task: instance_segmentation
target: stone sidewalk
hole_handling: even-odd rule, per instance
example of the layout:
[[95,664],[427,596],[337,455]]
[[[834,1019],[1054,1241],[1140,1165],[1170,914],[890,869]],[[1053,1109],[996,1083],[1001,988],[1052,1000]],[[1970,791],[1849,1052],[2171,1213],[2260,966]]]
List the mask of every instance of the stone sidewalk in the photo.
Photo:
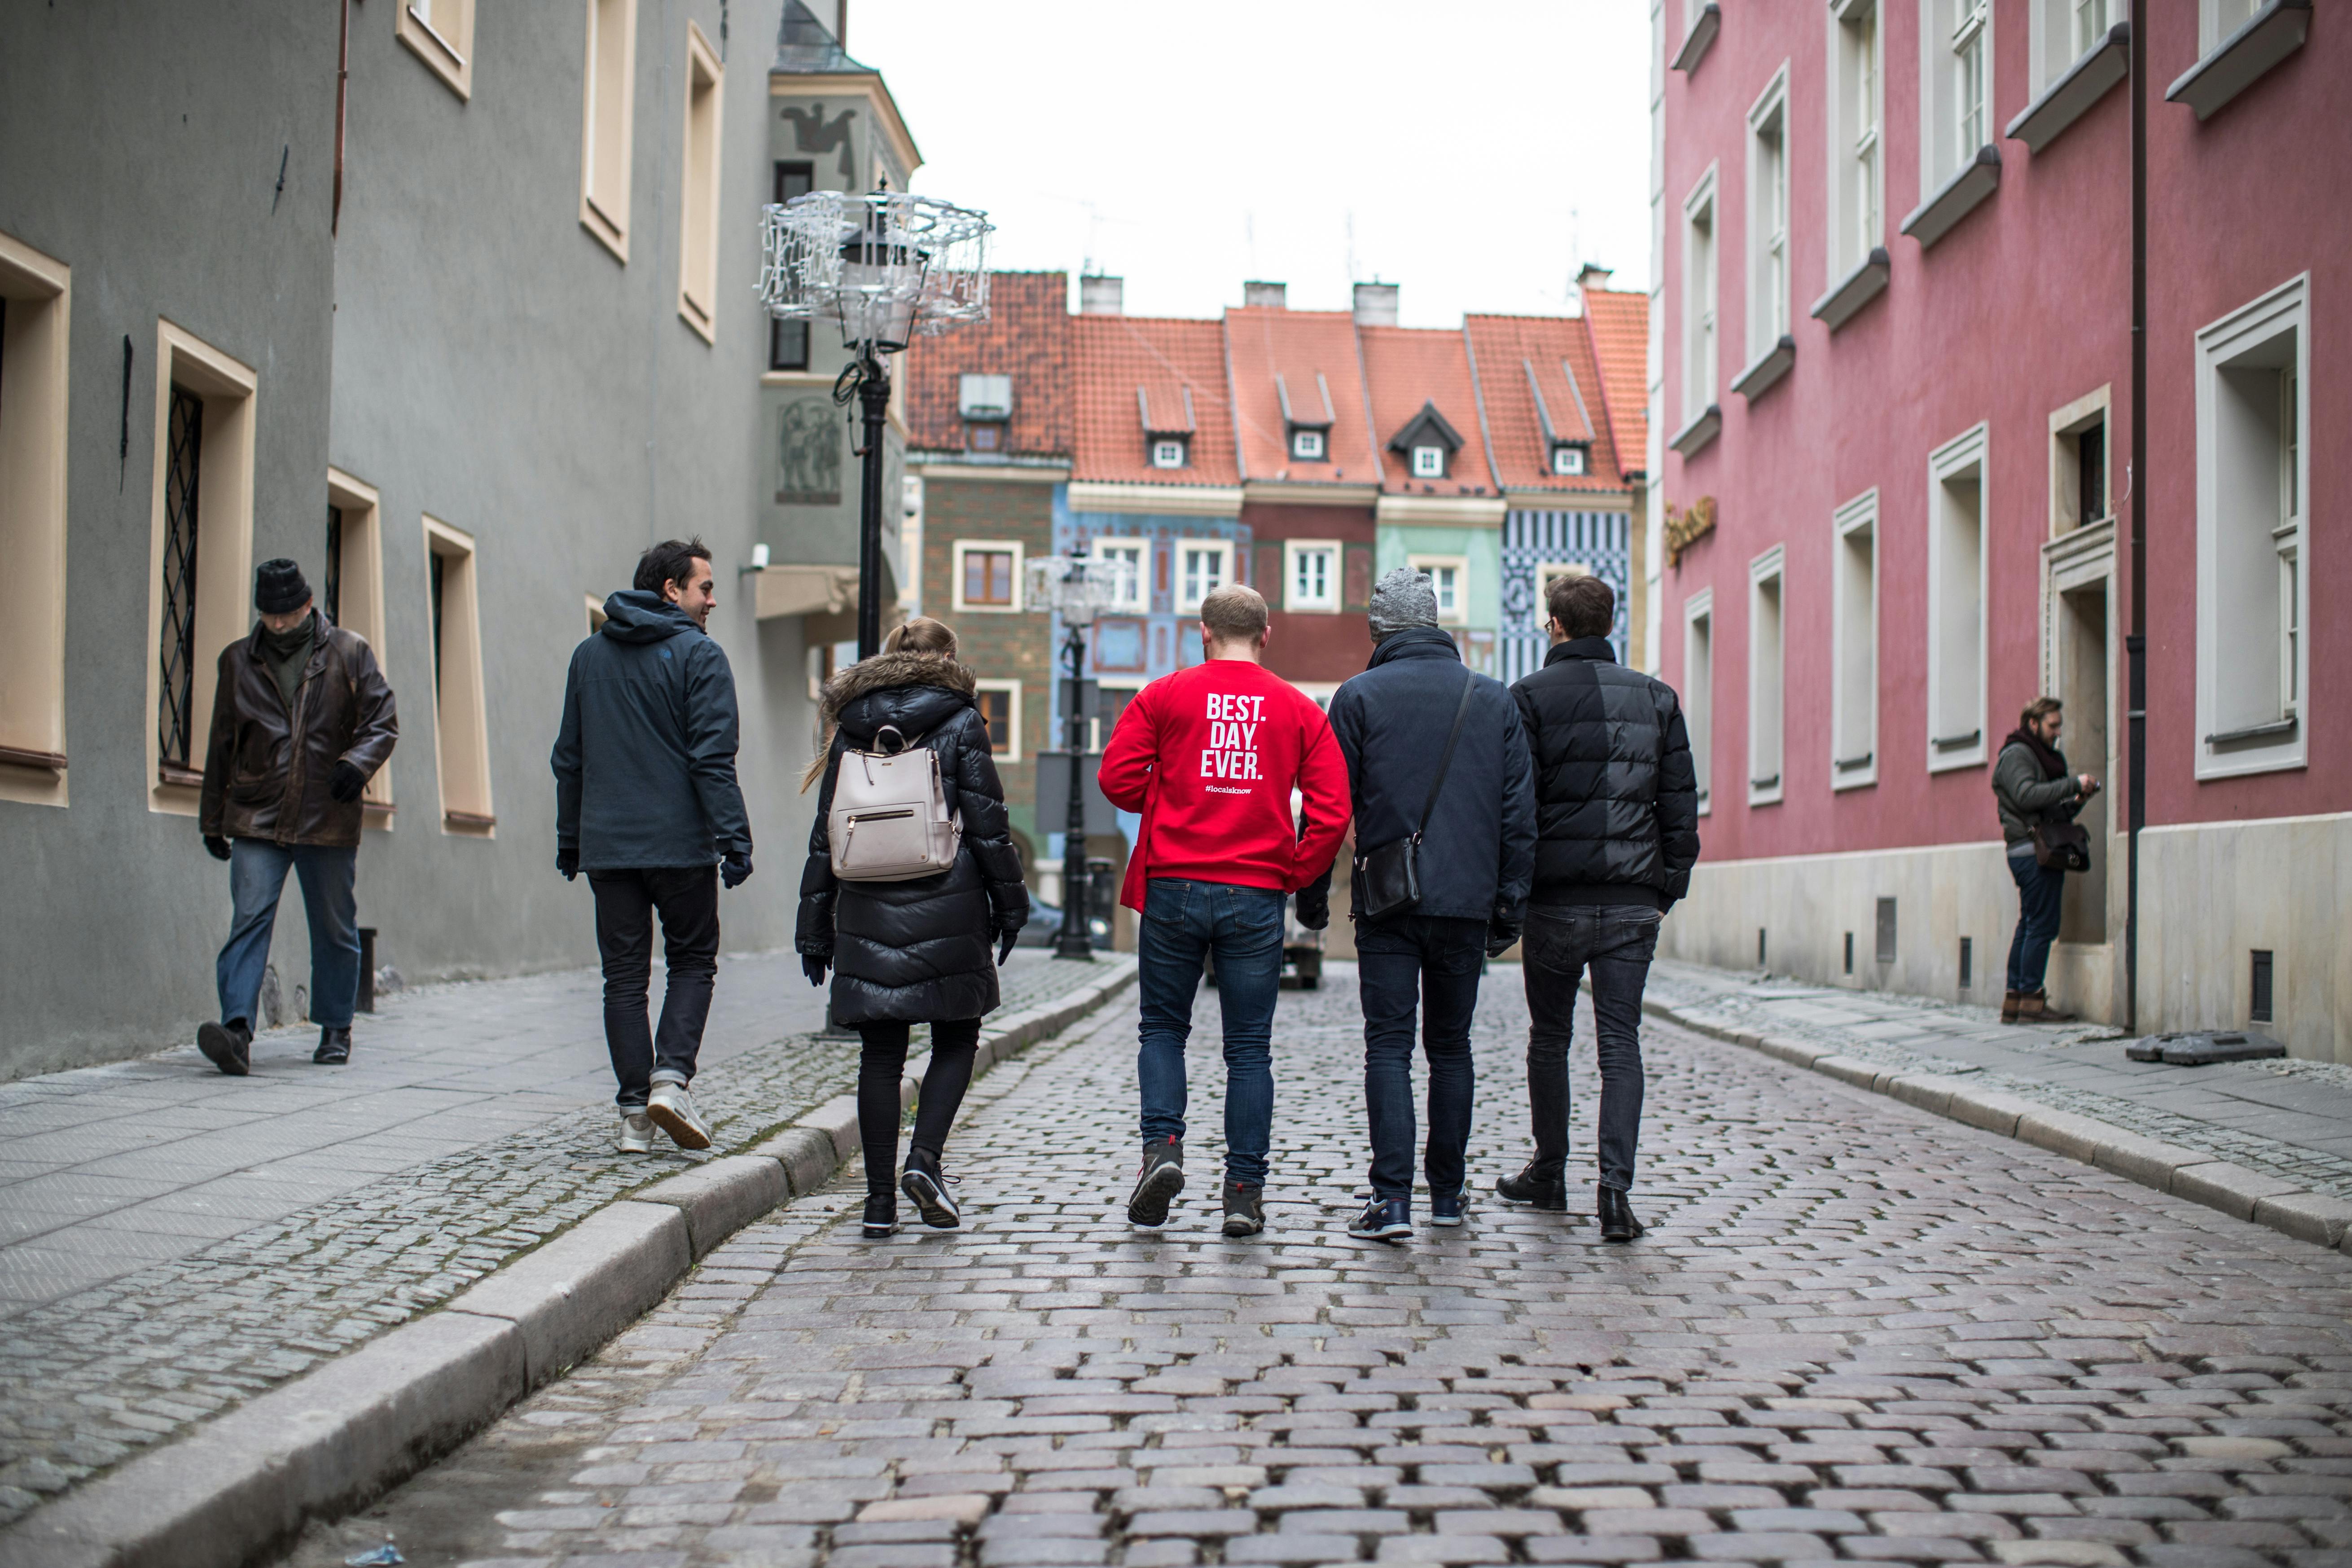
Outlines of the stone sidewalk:
[[1646,1000],[1679,1021],[1707,1030],[1752,1032],[1832,1047],[1845,1057],[1906,1072],[1967,1079],[1974,1086],[2106,1123],[2161,1143],[2195,1151],[2313,1193],[2352,1201],[2352,1066],[2287,1058],[2190,1068],[2128,1060],[2120,1033],[2098,1025],[2001,1026],[1996,1010],[1884,993],[1811,985],[1755,974],[1663,961],[1653,967]]
[[[250,1079],[222,1078],[192,1048],[0,1086],[0,1524],[119,1462],[434,1307],[511,1258],[630,1191],[701,1161],[658,1138],[652,1158],[618,1155],[597,974],[587,971],[405,991],[359,1022],[350,1067],[311,1065],[315,1030],[283,1028],[257,1039]],[[791,953],[723,958],[696,1089],[720,1154],[749,1144],[851,1087],[857,1043],[822,1037],[823,1000]],[[1077,988],[1097,971],[1021,950],[1002,973],[1006,1013]]]

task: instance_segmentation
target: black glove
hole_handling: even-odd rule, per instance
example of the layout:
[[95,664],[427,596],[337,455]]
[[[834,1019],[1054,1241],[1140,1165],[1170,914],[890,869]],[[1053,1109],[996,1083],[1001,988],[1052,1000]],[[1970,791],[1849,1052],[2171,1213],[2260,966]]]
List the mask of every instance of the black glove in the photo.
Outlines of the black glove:
[[567,881],[576,879],[579,868],[579,858],[577,847],[559,847],[556,858],[556,868]]
[[230,840],[225,837],[207,835],[202,839],[206,851],[217,860],[226,862],[231,858],[232,850]]
[[349,761],[338,761],[328,789],[331,796],[336,803],[348,804],[360,798],[368,782],[369,774]]
[[998,963],[1001,968],[1009,959],[1010,953],[1013,951],[1019,938],[1021,928],[1017,926],[1009,926],[1000,932],[998,942]]
[[739,886],[752,875],[752,863],[748,852],[728,854],[722,860],[721,878],[724,886],[730,890]]
[[1507,922],[1497,919],[1489,919],[1485,952],[1488,958],[1497,958],[1520,940],[1522,930],[1521,924]]
[[829,956],[818,954],[803,954],[803,970],[813,986],[824,986],[830,964]]
[[1327,928],[1330,920],[1329,889],[1328,881],[1319,881],[1298,890],[1296,899],[1296,913],[1300,923],[1309,930],[1321,931]]

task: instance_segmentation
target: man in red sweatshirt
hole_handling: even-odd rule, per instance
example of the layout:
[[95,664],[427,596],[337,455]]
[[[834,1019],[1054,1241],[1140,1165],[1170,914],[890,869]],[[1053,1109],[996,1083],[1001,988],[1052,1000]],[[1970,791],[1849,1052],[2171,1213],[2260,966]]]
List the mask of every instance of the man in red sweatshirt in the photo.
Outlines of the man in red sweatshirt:
[[[1233,584],[1209,594],[1200,611],[1205,662],[1152,682],[1127,706],[1100,762],[1101,786],[1112,804],[1142,814],[1141,832],[1128,868],[1121,901],[1139,912],[1142,1163],[1128,1207],[1132,1224],[1161,1226],[1184,1182],[1181,1155],[1186,1099],[1184,1052],[1204,958],[1212,953],[1221,999],[1227,1073],[1223,1234],[1242,1237],[1261,1230],[1273,1104],[1270,1040],[1281,965],[1286,897],[1319,878],[1334,859],[1349,816],[1349,784],[1345,762],[1320,709],[1296,688],[1261,667],[1269,630],[1266,603],[1253,588]],[[1303,826],[1293,819],[1293,789],[1304,798]]]

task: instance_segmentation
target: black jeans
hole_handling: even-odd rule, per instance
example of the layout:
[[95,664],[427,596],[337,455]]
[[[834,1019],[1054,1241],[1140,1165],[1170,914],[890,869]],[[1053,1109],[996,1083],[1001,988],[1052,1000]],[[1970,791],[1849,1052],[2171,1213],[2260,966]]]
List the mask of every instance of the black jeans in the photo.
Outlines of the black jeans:
[[1428,1135],[1423,1160],[1431,1194],[1456,1192],[1465,1182],[1474,1086],[1470,1029],[1484,958],[1486,923],[1475,920],[1404,915],[1376,925],[1361,925],[1357,934],[1360,1004],[1365,1029],[1365,1089],[1373,1155],[1369,1175],[1372,1191],[1381,1200],[1411,1198],[1415,1121],[1411,1073],[1417,999],[1420,1005],[1423,1048],[1428,1058]]
[[1642,997],[1662,918],[1658,911],[1636,906],[1532,907],[1524,934],[1525,982],[1531,1019],[1527,1063],[1538,1173],[1563,1173],[1569,1150],[1570,1091],[1568,1063],[1572,1016],[1583,972],[1591,971],[1601,1096],[1598,1121],[1599,1184],[1627,1192],[1633,1184],[1644,1083],[1639,1039]]
[[[617,1085],[616,1104],[627,1110],[646,1105],[652,1082],[690,1083],[712,994],[719,935],[716,867],[589,871],[595,901],[596,931],[603,969],[604,1027]],[[657,1035],[649,1029],[647,1009],[653,917],[660,915],[667,969],[666,995]]]
[[[888,1194],[896,1190],[897,1152],[901,1113],[900,1089],[911,1028],[907,1022],[885,1021],[856,1025],[862,1042],[856,1100],[869,1194]],[[930,1060],[921,1088],[910,1146],[939,1156],[972,1077],[981,1019],[932,1023]]]

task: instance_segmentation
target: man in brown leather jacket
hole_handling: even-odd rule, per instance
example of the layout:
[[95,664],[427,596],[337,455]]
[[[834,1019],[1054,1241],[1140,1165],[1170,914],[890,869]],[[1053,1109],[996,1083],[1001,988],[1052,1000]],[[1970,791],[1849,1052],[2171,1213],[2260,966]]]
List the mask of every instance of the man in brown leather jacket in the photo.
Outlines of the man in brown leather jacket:
[[255,602],[261,618],[252,633],[220,652],[199,818],[205,849],[231,865],[234,923],[215,965],[222,1021],[200,1026],[198,1048],[226,1074],[245,1077],[276,911],[288,869],[295,870],[303,890],[311,949],[310,1015],[322,1027],[313,1061],[331,1065],[346,1062],[360,973],[353,881],[365,784],[389,756],[398,736],[394,696],[365,638],[334,626],[317,607],[296,562],[280,557],[257,568]]

